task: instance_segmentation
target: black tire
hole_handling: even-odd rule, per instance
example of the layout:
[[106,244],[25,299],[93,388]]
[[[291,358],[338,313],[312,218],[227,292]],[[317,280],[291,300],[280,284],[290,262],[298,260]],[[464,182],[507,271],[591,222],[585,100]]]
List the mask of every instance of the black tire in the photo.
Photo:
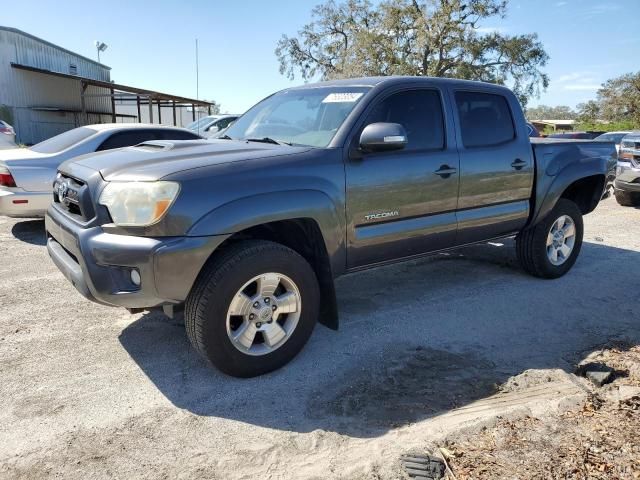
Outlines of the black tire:
[[[248,240],[233,244],[211,259],[200,274],[186,301],[185,310],[185,325],[188,337],[197,351],[213,365],[228,375],[247,378],[257,376],[278,369],[294,358],[307,342],[316,324],[319,307],[319,287],[314,271],[306,260],[296,252],[280,244],[266,241]],[[275,272],[285,275],[294,281],[299,291],[302,304],[301,313],[297,326],[286,342],[272,352],[264,355],[254,356],[242,352],[234,346],[227,333],[226,320],[230,302],[242,286],[254,277],[267,272]]]
[[[576,204],[569,200],[561,198],[547,216],[536,225],[521,232],[516,238],[516,245],[517,255],[524,270],[534,276],[551,279],[560,277],[567,273],[575,263],[580,251],[583,239],[583,224],[582,213]],[[573,250],[565,262],[560,265],[554,265],[549,259],[547,253],[547,237],[553,224],[563,215],[569,216],[574,221],[576,232]]]
[[615,190],[614,194],[617,201],[619,205],[632,207],[635,206],[640,206],[640,194],[633,192],[628,192],[620,190]]

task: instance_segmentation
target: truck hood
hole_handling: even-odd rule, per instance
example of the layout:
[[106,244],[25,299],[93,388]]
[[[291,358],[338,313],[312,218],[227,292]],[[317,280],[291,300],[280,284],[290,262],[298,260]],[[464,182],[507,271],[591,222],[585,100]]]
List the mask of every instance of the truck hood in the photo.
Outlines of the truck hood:
[[72,174],[79,167],[98,171],[106,181],[155,181],[178,172],[220,164],[294,154],[307,151],[311,147],[299,147],[233,140],[197,140],[193,141],[158,141],[146,142],[137,146],[95,153],[77,157],[62,164],[59,170]]

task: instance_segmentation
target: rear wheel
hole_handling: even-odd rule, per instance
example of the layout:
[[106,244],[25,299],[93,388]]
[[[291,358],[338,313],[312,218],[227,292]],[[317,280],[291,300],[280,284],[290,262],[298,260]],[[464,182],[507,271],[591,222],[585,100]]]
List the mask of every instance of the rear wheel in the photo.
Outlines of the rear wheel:
[[186,302],[185,323],[189,339],[198,352],[220,370],[230,375],[241,377],[250,377],[266,373],[282,366],[288,362],[300,351],[311,335],[317,319],[319,303],[319,287],[314,272],[306,260],[294,251],[282,245],[264,241],[243,241],[229,247],[206,266],[196,282]]
[[615,190],[614,194],[617,202],[622,206],[640,206],[640,194],[635,192],[628,192],[620,190]]
[[536,225],[520,233],[516,239],[516,247],[519,260],[524,269],[532,275],[544,278],[557,278],[568,272],[574,264],[580,252],[583,236],[583,226],[582,213],[576,204],[566,199],[560,199],[547,217]]

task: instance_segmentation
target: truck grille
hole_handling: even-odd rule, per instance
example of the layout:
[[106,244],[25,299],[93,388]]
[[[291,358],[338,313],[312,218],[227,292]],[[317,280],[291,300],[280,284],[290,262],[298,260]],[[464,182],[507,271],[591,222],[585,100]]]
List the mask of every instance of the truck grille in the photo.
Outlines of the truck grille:
[[54,184],[53,195],[53,201],[55,205],[73,218],[80,221],[85,222],[91,219],[95,216],[95,212],[91,200],[89,189],[86,183],[78,179],[59,173]]

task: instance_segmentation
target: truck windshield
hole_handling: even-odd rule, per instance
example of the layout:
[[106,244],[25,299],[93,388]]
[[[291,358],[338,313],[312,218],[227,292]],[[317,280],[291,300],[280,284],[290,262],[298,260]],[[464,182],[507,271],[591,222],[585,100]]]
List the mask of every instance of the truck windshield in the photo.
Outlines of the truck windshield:
[[271,143],[280,143],[323,148],[328,145],[346,118],[370,87],[315,87],[309,88],[287,90],[271,96],[256,105],[241,117],[227,130],[222,138],[238,140],[267,140]]

